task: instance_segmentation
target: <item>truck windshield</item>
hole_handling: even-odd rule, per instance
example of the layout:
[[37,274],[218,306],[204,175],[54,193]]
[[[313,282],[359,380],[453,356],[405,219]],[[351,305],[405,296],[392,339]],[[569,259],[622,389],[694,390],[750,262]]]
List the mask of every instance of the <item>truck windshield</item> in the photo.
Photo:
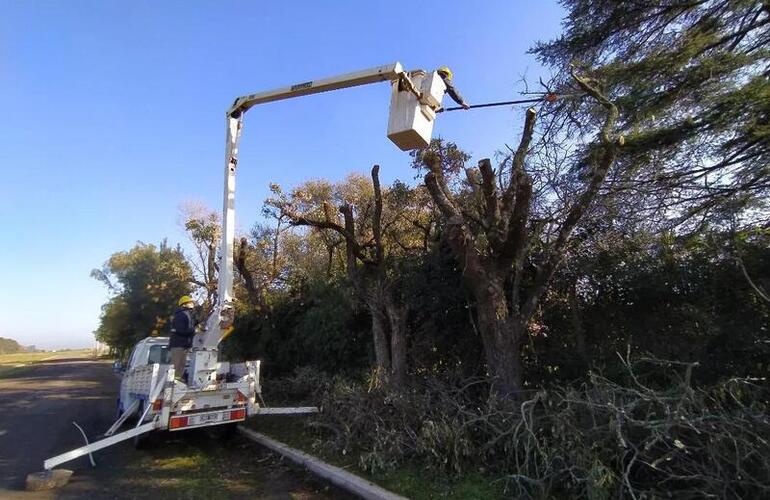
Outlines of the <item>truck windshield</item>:
[[155,364],[170,364],[170,353],[167,345],[154,345],[150,347],[148,358],[148,365]]

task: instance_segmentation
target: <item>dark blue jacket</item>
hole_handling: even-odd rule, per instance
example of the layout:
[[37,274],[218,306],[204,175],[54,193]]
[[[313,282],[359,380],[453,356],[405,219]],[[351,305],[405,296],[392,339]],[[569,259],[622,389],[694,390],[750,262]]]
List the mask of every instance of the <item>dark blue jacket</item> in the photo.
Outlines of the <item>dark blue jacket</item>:
[[440,73],[439,74],[441,77],[445,84],[446,88],[445,92],[449,94],[452,99],[459,105],[462,106],[466,104],[463,98],[459,92],[452,84],[450,80]]
[[194,318],[192,309],[180,307],[175,313],[171,325],[171,333],[169,343],[169,348],[190,348],[192,345],[192,340],[195,333],[195,327],[196,323]]

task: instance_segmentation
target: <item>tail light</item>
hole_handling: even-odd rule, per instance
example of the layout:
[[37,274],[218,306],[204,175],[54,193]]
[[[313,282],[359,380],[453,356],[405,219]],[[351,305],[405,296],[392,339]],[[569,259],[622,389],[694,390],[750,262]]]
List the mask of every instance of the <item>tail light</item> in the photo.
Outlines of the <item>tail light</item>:
[[171,429],[175,429],[185,427],[188,425],[188,417],[184,416],[182,417],[172,417],[169,424],[169,428]]
[[230,411],[230,420],[241,420],[245,419],[246,412],[245,409],[239,409],[235,410]]
[[162,409],[163,401],[162,399],[157,399],[153,402],[152,406],[152,410],[156,412],[161,410]]
[[248,399],[247,398],[246,396],[239,391],[236,391],[236,395],[234,401],[236,403],[246,403]]

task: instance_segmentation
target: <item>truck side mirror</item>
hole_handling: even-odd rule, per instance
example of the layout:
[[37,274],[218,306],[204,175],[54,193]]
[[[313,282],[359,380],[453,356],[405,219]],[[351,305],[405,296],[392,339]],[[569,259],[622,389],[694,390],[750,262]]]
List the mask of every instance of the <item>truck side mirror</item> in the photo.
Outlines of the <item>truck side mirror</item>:
[[117,374],[121,374],[125,369],[121,361],[120,360],[116,360],[113,364],[113,372]]

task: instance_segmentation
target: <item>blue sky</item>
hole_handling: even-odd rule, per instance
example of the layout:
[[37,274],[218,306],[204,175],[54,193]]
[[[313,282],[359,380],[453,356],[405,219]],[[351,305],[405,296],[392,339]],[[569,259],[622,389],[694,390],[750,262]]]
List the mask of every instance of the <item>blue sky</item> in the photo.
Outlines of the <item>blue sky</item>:
[[[186,239],[177,222],[179,204],[195,200],[220,209],[224,136],[224,111],[236,96],[398,61],[409,69],[451,66],[456,85],[470,103],[515,99],[522,75],[534,82],[543,71],[526,51],[536,40],[553,38],[559,32],[562,9],[552,1],[419,2],[367,1],[264,2],[206,1],[171,2],[133,1],[0,1],[0,225],[3,237],[0,246],[0,335],[49,349],[90,345],[107,291],[88,275],[116,251],[130,248],[138,241],[155,244],[166,236],[172,244]],[[238,174],[237,215],[239,229],[245,231],[256,221],[270,181],[289,186],[313,177],[340,179],[353,170],[367,171],[373,163],[381,164],[383,181],[414,178],[407,157],[386,139],[389,88],[385,83],[256,107],[246,115]],[[517,140],[522,110],[497,108],[441,115],[433,133],[457,142],[479,159]]]

